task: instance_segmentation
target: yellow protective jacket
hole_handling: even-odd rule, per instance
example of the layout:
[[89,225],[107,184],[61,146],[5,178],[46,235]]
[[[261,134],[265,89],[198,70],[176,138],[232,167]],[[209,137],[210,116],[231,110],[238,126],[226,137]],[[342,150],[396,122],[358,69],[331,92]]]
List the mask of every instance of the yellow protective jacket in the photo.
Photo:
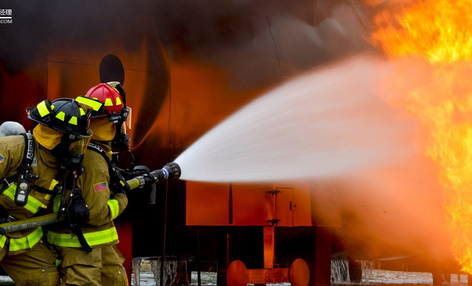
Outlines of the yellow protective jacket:
[[[14,200],[16,189],[16,181],[9,186],[2,180],[0,199],[0,207],[10,215],[19,220],[24,219],[31,218],[41,210],[47,208],[54,187],[57,183],[55,178],[59,169],[59,162],[49,151],[35,142],[34,145],[34,157],[32,165],[32,173],[39,176],[39,179],[29,181],[32,187],[25,206],[17,206]],[[8,178],[17,174],[24,158],[25,146],[25,139],[21,134],[12,136],[0,137],[0,178]],[[0,235],[0,246],[2,249],[9,238],[9,249],[10,254],[15,254],[23,252],[30,249],[40,241],[43,234],[41,227],[40,227],[9,233],[5,235]]]
[[[82,164],[84,170],[82,175],[78,179],[78,186],[80,187],[83,199],[88,207],[90,214],[88,221],[81,229],[87,242],[91,247],[118,243],[118,235],[114,225],[113,220],[124,211],[128,203],[127,195],[120,193],[113,195],[109,189],[110,181],[109,169],[107,163],[100,153],[87,149]],[[66,228],[48,231],[47,237],[49,242],[55,246],[64,247],[82,247],[76,235],[71,235],[70,230]],[[107,152],[111,159],[111,148],[110,144],[102,144],[94,142]],[[69,193],[66,193],[64,200],[68,197]],[[55,202],[56,206],[59,203]]]

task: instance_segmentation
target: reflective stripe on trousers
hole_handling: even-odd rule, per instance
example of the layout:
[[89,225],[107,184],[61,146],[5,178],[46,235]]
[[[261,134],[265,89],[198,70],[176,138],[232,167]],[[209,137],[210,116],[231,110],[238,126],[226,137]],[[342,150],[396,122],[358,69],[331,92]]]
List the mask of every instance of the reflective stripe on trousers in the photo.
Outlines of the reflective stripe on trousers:
[[[85,233],[83,234],[88,244],[92,246],[109,243],[118,240],[118,235],[115,227],[114,227],[104,230]],[[76,235],[68,233],[59,233],[48,231],[47,236],[49,242],[54,245],[62,247],[82,247]]]
[[[10,252],[13,252],[32,248],[41,240],[43,233],[41,226],[39,226],[31,233],[24,237],[16,238],[9,238],[9,248],[8,248]],[[4,247],[7,239],[8,237],[4,235],[0,235],[0,247]]]

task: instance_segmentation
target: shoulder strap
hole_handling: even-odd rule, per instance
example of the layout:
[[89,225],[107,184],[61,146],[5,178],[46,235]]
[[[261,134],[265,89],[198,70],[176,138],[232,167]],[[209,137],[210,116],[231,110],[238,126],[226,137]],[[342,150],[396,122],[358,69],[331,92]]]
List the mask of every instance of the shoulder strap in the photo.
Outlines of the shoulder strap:
[[108,163],[109,159],[108,156],[107,156],[105,151],[98,145],[94,143],[90,142],[89,143],[86,149],[92,150],[100,154],[105,157]]
[[31,164],[33,163],[34,153],[34,138],[30,131],[25,133],[22,133],[25,139],[25,149],[21,169],[19,173],[20,177],[15,194],[15,203],[19,206],[23,206],[27,204],[28,195],[31,190],[31,185],[28,180],[37,180],[39,177],[31,172]]
[[130,188],[127,182],[121,174],[117,169],[115,165],[110,159],[104,150],[98,145],[91,142],[89,144],[87,148],[100,154],[101,154],[107,163],[109,171],[110,179],[110,187],[112,191],[116,190],[118,188],[122,189],[129,192]]
[[22,134],[25,138],[25,142],[26,144],[24,153],[23,166],[28,166],[30,167],[33,161],[34,155],[34,138],[30,131],[26,132],[28,133],[22,133]]
[[100,154],[104,158],[107,163],[109,169],[110,177],[116,170],[116,169],[114,165],[109,158],[105,151],[98,145],[94,143],[90,142],[88,146],[87,145],[87,149],[94,151]]
[[31,170],[31,166],[33,162],[34,156],[34,138],[32,134],[28,131],[27,133],[21,133],[21,134],[24,138],[25,142],[25,146],[23,158],[21,165],[18,169],[18,172],[14,175],[8,178],[12,181],[16,181],[18,177],[22,176],[21,175],[25,176],[26,169],[27,170]]

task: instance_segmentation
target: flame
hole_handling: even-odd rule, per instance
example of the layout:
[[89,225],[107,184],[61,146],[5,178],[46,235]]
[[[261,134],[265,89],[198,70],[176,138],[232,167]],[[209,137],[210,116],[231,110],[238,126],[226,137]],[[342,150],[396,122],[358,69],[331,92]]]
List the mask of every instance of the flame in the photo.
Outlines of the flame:
[[[403,3],[399,13],[393,14],[391,9],[378,13],[374,20],[375,26],[371,39],[374,44],[382,49],[390,59],[420,59],[427,63],[427,69],[416,73],[414,78],[401,77],[395,78],[402,87],[407,89],[401,100],[404,108],[416,116],[422,123],[428,134],[425,143],[425,154],[436,163],[440,181],[444,189],[444,199],[452,242],[452,253],[461,265],[464,272],[472,273],[472,87],[469,76],[472,71],[472,20],[470,16],[472,12],[472,0],[425,0],[407,4]],[[408,82],[415,84],[408,87]]]
[[453,63],[463,60],[470,60],[472,57],[472,39],[470,31],[471,21],[468,16],[472,9],[470,0],[462,0],[454,1],[440,0],[438,1],[430,0],[428,1],[420,1],[416,4],[404,7],[404,11],[392,16],[388,11],[381,12],[377,15],[375,20],[376,24],[379,28],[373,33],[373,37],[389,55],[401,56],[410,55],[418,55],[425,56],[432,64],[441,63]]

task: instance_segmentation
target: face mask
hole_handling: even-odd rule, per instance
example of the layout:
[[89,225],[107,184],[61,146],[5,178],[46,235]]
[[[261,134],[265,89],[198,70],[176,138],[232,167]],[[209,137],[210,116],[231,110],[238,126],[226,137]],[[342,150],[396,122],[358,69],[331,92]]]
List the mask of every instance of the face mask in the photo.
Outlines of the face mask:
[[112,141],[112,148],[119,149],[117,150],[127,151],[129,148],[130,135],[126,134],[126,129],[124,126],[124,124],[122,124],[121,128],[117,129],[117,132],[113,140]]
[[90,130],[90,134],[86,136],[79,135],[75,141],[71,142],[69,149],[69,156],[71,157],[80,158],[84,155],[88,145],[92,137],[92,133]]
[[91,130],[87,136],[82,135],[76,136],[74,140],[69,143],[68,151],[66,157],[62,159],[63,166],[67,169],[72,171],[76,171],[79,176],[82,172],[82,168],[81,164],[88,145],[92,136]]
[[[132,111],[130,107],[123,107],[121,113],[120,120],[118,121],[117,128],[115,136],[113,140],[112,141],[112,147],[119,150],[126,151],[129,149],[129,145],[130,137],[127,133],[127,128],[131,130],[131,120],[132,116],[131,115]],[[110,121],[112,120],[110,117]]]

